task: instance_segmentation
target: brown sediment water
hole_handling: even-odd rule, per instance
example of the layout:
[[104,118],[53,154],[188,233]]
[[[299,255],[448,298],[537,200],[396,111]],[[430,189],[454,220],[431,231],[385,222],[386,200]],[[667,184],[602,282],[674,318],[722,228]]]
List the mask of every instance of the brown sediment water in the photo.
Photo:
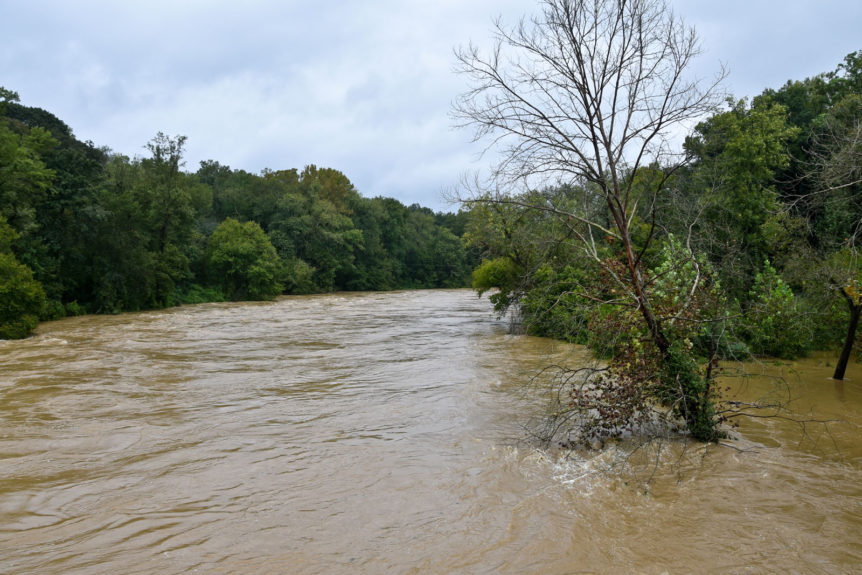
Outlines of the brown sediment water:
[[560,453],[541,450],[523,430],[544,408],[541,390],[525,383],[548,361],[581,362],[584,350],[549,340],[508,335],[485,301],[465,290],[289,297],[266,303],[208,304],[147,313],[73,318],[41,325],[33,338],[0,343],[0,573],[76,574],[269,573],[514,573],[862,573],[862,366],[851,365],[845,383],[832,382],[828,354],[793,363],[745,365],[750,377],[736,377],[730,365],[724,380],[739,401],[773,399],[788,403],[795,417],[743,420],[731,448],[674,442],[649,446],[630,456],[627,445],[611,445],[600,453]]

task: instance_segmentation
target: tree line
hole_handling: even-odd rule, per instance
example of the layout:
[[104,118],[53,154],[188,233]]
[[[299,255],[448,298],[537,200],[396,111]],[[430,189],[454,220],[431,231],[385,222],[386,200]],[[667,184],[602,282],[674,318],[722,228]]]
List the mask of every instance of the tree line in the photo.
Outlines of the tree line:
[[[560,368],[557,416],[578,424],[584,438],[642,429],[660,420],[705,441],[722,437],[721,424],[754,408],[723,400],[715,379],[723,360],[767,356],[792,359],[813,350],[843,348],[834,377],[843,378],[862,310],[862,273],[857,248],[862,219],[862,52],[851,53],[832,71],[767,90],[750,100],[722,96],[723,70],[708,84],[687,78],[686,69],[699,50],[695,31],[676,18],[662,0],[623,1],[543,0],[540,14],[508,28],[498,21],[492,48],[485,53],[474,45],[458,50],[459,71],[470,80],[470,88],[454,106],[454,117],[501,152],[488,180],[470,184],[460,197],[470,209],[464,239],[483,259],[473,275],[473,286],[481,292],[493,290],[491,299],[499,313],[512,312],[527,333],[585,344],[606,361],[604,368]],[[673,150],[670,129],[697,121],[679,153]]]
[[[639,251],[650,233],[653,237],[643,259],[649,269],[659,269],[674,252],[689,251],[701,257],[713,280],[719,284],[736,318],[725,340],[727,354],[743,357],[753,354],[793,359],[813,350],[841,348],[846,339],[850,316],[855,317],[861,271],[855,250],[862,220],[862,197],[859,132],[862,115],[862,51],[848,55],[836,70],[762,92],[750,101],[727,99],[724,110],[699,123],[685,141],[686,163],[669,175],[663,166],[652,165],[624,175],[638,197],[647,197],[649,188],[660,181],[664,191],[657,205],[636,210],[632,219],[632,243]],[[528,332],[592,345],[601,353],[604,332],[590,328],[591,305],[578,305],[578,295],[593,292],[583,286],[601,275],[575,238],[568,213],[587,213],[613,227],[595,188],[577,183],[530,190],[500,200],[473,198],[466,233],[467,242],[481,252],[482,262],[473,275],[474,287],[481,290],[500,288],[491,298],[500,312],[516,304]],[[620,256],[613,234],[605,234],[597,243],[609,255]],[[665,277],[682,273],[675,269],[655,276]],[[542,208],[551,205],[566,218]]]
[[84,313],[115,313],[208,301],[269,299],[281,294],[299,294],[347,290],[381,290],[469,286],[471,258],[461,239],[465,215],[437,213],[417,205],[406,206],[393,198],[361,196],[346,176],[336,169],[315,167],[253,173],[231,168],[213,160],[202,162],[196,172],[184,171],[185,137],[159,133],[146,145],[146,155],[132,158],[78,140],[67,125],[46,110],[22,105],[16,93],[0,87],[0,338],[25,337],[42,320]]

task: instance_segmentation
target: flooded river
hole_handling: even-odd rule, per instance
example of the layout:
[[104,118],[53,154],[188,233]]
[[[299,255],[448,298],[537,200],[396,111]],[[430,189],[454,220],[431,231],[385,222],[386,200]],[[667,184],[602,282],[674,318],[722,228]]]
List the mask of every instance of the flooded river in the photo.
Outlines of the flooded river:
[[294,574],[389,573],[405,574],[734,573],[862,573],[862,367],[853,364],[843,385],[829,380],[828,355],[785,366],[753,365],[747,369],[764,377],[727,379],[735,398],[787,397],[805,424],[777,418],[744,421],[731,447],[670,444],[625,460],[626,446],[610,446],[601,453],[566,454],[539,450],[523,429],[544,408],[540,392],[523,384],[547,361],[583,361],[582,349],[542,339],[512,336],[473,292],[457,290],[291,297],[268,303],[208,304],[148,313],[74,318],[41,325],[33,338],[0,345],[0,574]]

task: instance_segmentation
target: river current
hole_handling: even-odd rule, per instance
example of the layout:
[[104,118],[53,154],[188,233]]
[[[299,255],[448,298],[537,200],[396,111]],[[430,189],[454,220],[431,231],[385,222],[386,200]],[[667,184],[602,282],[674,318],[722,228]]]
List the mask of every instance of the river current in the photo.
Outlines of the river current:
[[755,377],[727,377],[728,393],[743,400],[771,397],[790,402],[794,417],[744,420],[727,447],[676,442],[648,446],[632,454],[632,445],[613,443],[600,452],[545,450],[526,431],[546,407],[541,384],[532,377],[549,362],[585,362],[583,349],[544,339],[508,335],[505,323],[495,319],[488,302],[463,289],[372,294],[366,293],[281,298],[275,302],[197,305],[155,312],[72,318],[40,325],[35,337],[0,343],[0,573],[17,574],[294,574],[387,573],[407,574],[732,573],[862,573],[862,365],[851,364],[846,383],[830,381],[830,354],[788,364],[752,364],[744,368]]

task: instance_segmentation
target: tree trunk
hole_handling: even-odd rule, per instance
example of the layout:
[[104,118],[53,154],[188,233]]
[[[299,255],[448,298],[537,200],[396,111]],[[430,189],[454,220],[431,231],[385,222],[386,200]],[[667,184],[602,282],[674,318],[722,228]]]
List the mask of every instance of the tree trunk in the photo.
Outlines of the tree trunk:
[[860,316],[862,312],[862,304],[856,305],[852,297],[851,298],[842,287],[841,292],[847,300],[850,311],[850,321],[847,334],[842,351],[834,372],[833,379],[838,380],[843,380],[855,339]]
[[[612,202],[608,201],[612,215],[619,231],[626,257],[626,263],[632,286],[639,308],[655,344],[659,349],[663,357],[667,356],[670,344],[664,333],[660,321],[656,316],[651,305],[637,257],[635,256],[633,243],[627,223],[627,219],[624,214],[618,212]],[[617,197],[622,195],[617,191]]]

